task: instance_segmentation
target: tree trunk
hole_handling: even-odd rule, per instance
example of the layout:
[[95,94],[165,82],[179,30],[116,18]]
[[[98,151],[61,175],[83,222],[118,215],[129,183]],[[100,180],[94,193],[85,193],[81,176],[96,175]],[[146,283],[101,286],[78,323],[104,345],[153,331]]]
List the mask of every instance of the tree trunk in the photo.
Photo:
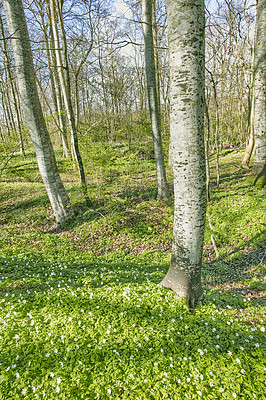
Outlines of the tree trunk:
[[185,0],[167,0],[168,33],[170,60],[170,76],[171,82],[170,97],[171,101],[170,122],[174,184],[174,221],[172,255],[170,267],[165,277],[161,283],[164,287],[169,287],[179,295],[186,298],[188,307],[193,310],[197,302],[202,296],[201,271],[206,209],[206,190],[204,144],[204,0],[189,1]]
[[[254,146],[254,111],[255,101],[254,92],[254,88],[252,88],[251,91],[252,94],[249,94],[248,103],[248,129],[249,136],[247,142],[246,151],[243,159],[241,164],[243,168],[249,169],[249,164],[252,153]],[[250,99],[251,96],[251,101]]]
[[5,91],[3,86],[3,82],[0,81],[0,88],[1,100],[2,106],[4,117],[5,122],[7,130],[7,133],[10,138],[11,134],[12,126],[10,129],[10,124],[6,107],[4,93]]
[[67,134],[66,113],[64,107],[62,98],[60,81],[59,77],[56,63],[55,48],[55,42],[54,44],[52,29],[50,32],[51,58],[53,68],[53,72],[55,88],[56,103],[58,108],[58,113],[59,125],[61,134],[61,138],[63,150],[63,154],[65,158],[69,158],[69,148]]
[[[59,74],[62,92],[66,109],[68,119],[71,132],[71,143],[73,154],[78,166],[81,182],[83,192],[87,205],[90,205],[90,201],[88,197],[87,191],[87,187],[85,175],[82,158],[79,150],[77,133],[75,124],[75,120],[71,97],[70,79],[68,61],[67,49],[67,45],[64,28],[62,16],[62,11],[58,2],[58,0],[50,0],[51,10],[51,18],[54,37],[56,47],[56,51],[57,63],[59,68]],[[58,31],[57,26],[57,16],[58,18],[61,34],[63,53],[64,67],[62,60],[60,50],[60,44]]]
[[255,45],[255,61],[254,82],[255,100],[254,127],[254,137],[255,141],[254,156],[254,162],[252,172],[253,175],[257,176],[265,169],[266,159],[266,53],[265,49],[266,45],[266,0],[258,0],[257,23],[257,27]]
[[22,131],[22,127],[18,104],[19,100],[17,98],[15,90],[15,83],[16,85],[12,72],[11,67],[11,63],[9,55],[8,48],[5,36],[3,24],[1,14],[0,16],[0,26],[1,34],[3,42],[3,50],[4,56],[7,72],[8,78],[10,82],[12,95],[13,99],[14,107],[17,119],[18,130],[20,142],[20,150],[21,154],[25,156],[24,144],[23,139]]
[[[255,104],[254,81],[255,69],[254,71],[255,63],[255,45],[256,35],[254,34],[252,45],[253,49],[252,60],[251,68],[252,68],[250,85],[248,88],[248,113],[247,128],[248,138],[246,144],[246,151],[243,159],[241,164],[243,168],[250,169],[249,165],[251,156],[254,148],[254,120]],[[255,29],[255,33],[256,33],[257,27],[257,7],[256,9]]]
[[48,34],[46,31],[44,16],[42,17],[42,21],[45,39],[47,58],[50,77],[52,94],[55,112],[56,112],[56,118],[58,122],[56,125],[59,127],[60,137],[62,144],[63,152],[63,156],[68,159],[69,153],[69,149],[67,137],[66,124],[65,115],[62,102],[62,96],[61,96],[59,79],[56,66],[55,50],[55,46],[53,38],[53,34],[51,20],[49,5],[49,0],[46,0],[46,10],[48,26]]
[[[16,127],[13,115],[10,99],[10,93],[9,95],[8,85],[6,85],[6,88],[3,93],[3,97],[6,107],[6,111],[9,122],[9,124],[11,128],[11,132],[14,134],[16,131]],[[5,67],[5,73],[7,76],[7,72]]]
[[101,80],[103,95],[103,99],[105,115],[106,125],[106,131],[107,141],[111,139],[110,138],[112,135],[111,127],[110,114],[110,108],[107,94],[106,85],[104,77],[104,68],[102,62],[102,55],[100,46],[98,43],[99,48],[99,52],[98,59],[100,72]]
[[[156,86],[157,92],[158,106],[158,110],[160,118],[161,119],[161,106],[160,95],[161,91],[160,78],[160,62],[159,45],[158,30],[156,14],[156,0],[152,0],[152,31],[154,47],[154,56],[155,68]],[[161,124],[161,120],[160,121]]]
[[55,157],[49,134],[45,122],[40,103],[37,90],[34,67],[26,21],[21,0],[4,0],[3,3],[10,33],[14,56],[19,91],[23,102],[24,115],[28,125],[33,143],[35,148],[39,169],[47,191],[48,196],[52,206],[56,220],[60,225],[64,225],[67,221],[73,217],[73,210],[70,206],[69,198],[64,187],[57,169]]
[[206,123],[205,142],[205,150],[206,170],[206,197],[208,203],[210,200],[210,176],[209,157],[209,148],[210,128],[210,122],[208,106],[206,99],[206,96],[204,100],[205,108]]
[[156,165],[158,188],[158,200],[166,200],[168,196],[168,192],[165,169],[161,135],[160,111],[159,109],[158,94],[156,82],[156,73],[154,51],[153,34],[152,23],[153,9],[152,11],[153,0],[142,0],[142,20],[145,48],[145,58],[146,74],[148,98],[152,132]]
[[219,132],[220,126],[219,113],[219,109],[217,97],[217,85],[215,81],[213,73],[206,68],[206,69],[210,75],[214,93],[215,113],[215,120],[216,124],[215,133],[215,137],[216,157],[216,181],[218,187],[220,182],[219,163]]
[[91,34],[91,41],[90,45],[85,54],[82,58],[77,68],[74,73],[74,92],[75,96],[76,112],[76,125],[79,126],[80,113],[79,98],[79,89],[78,85],[79,81],[79,75],[83,65],[84,65],[92,49],[93,44],[92,33]]

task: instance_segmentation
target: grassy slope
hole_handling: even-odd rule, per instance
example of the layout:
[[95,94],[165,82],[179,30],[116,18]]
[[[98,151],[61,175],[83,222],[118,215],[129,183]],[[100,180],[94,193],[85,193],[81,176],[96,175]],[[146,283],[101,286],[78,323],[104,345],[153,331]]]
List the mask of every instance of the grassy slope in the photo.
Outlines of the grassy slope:
[[[33,154],[22,160],[18,155],[14,157],[5,172],[0,188],[1,209],[0,264],[0,399],[75,399],[184,399],[200,399],[264,398],[265,350],[265,248],[263,244],[265,205],[265,191],[252,185],[252,180],[239,167],[242,154],[233,150],[223,154],[221,160],[221,184],[219,188],[212,186],[211,201],[208,207],[208,213],[213,230],[206,224],[203,273],[205,299],[191,315],[173,293],[157,285],[169,267],[173,214],[172,198],[166,205],[155,200],[155,174],[153,161],[128,152],[123,146],[115,149],[99,146],[98,150],[89,150],[84,154],[90,192],[94,207],[79,216],[66,232],[54,232],[52,215]],[[59,167],[73,202],[82,202],[77,176],[73,173],[69,162],[59,158]],[[216,260],[210,234],[214,236],[220,259]],[[211,163],[213,179],[216,171]]]

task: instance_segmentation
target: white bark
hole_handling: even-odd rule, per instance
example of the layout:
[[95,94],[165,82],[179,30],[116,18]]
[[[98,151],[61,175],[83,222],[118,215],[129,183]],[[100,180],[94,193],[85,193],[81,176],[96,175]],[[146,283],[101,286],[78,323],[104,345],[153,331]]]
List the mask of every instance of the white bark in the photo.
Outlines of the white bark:
[[258,0],[257,21],[257,27],[255,45],[255,60],[254,83],[255,96],[254,131],[255,144],[254,155],[254,161],[252,173],[257,176],[265,167],[266,161],[266,49],[266,0]]
[[49,70],[50,74],[51,86],[53,98],[54,107],[56,112],[57,124],[58,128],[59,128],[63,151],[63,156],[67,158],[69,154],[69,149],[67,137],[66,122],[65,114],[63,104],[58,73],[56,65],[55,46],[53,34],[49,4],[49,0],[45,0],[48,30],[48,33],[46,33],[44,15],[42,19],[43,29],[45,36],[47,57]]
[[153,38],[152,19],[152,8],[153,0],[142,0],[142,19],[145,48],[145,61],[146,73],[147,89],[151,124],[155,157],[157,174],[158,190],[158,199],[166,200],[168,196],[168,190],[167,186],[163,152],[161,136],[160,110],[158,97],[155,62]]
[[[250,169],[249,165],[251,156],[254,148],[254,117],[255,107],[254,84],[255,68],[254,70],[255,64],[255,41],[256,35],[254,35],[252,43],[253,50],[251,68],[252,68],[251,81],[248,87],[248,117],[247,126],[248,138],[246,144],[246,151],[241,164],[243,168]],[[257,6],[256,9],[255,31],[256,33],[257,27]]]
[[[58,0],[50,0],[50,5],[51,19],[54,38],[55,43],[56,47],[56,60],[58,64],[59,70],[59,75],[61,86],[62,93],[65,105],[67,115],[71,132],[71,145],[73,154],[78,166],[81,182],[82,188],[87,205],[91,204],[90,200],[87,194],[87,187],[84,168],[82,158],[79,150],[77,133],[76,129],[75,118],[71,98],[70,76],[68,63],[67,44],[64,27],[61,6]],[[64,63],[61,58],[60,45],[59,34],[57,26],[57,19],[58,19],[61,33],[63,56]]]
[[13,101],[17,122],[20,141],[20,150],[21,154],[25,155],[24,145],[22,132],[21,119],[19,110],[19,106],[18,104],[19,100],[16,95],[15,88],[16,83],[13,76],[11,66],[11,61],[9,55],[8,49],[3,26],[2,18],[0,15],[0,23],[1,39],[3,42],[3,47],[4,59],[6,67],[8,78],[10,82],[11,90]]
[[168,31],[170,60],[170,75],[171,83],[170,100],[171,104],[170,117],[170,126],[175,199],[174,208],[174,221],[172,255],[171,264],[168,272],[161,284],[172,289],[179,295],[186,298],[189,308],[194,308],[198,300],[202,296],[201,275],[201,265],[205,223],[206,203],[205,161],[204,152],[204,0],[189,1],[185,0],[167,0]]
[[50,138],[43,115],[37,91],[34,68],[27,26],[22,3],[22,0],[4,0],[3,3],[11,39],[14,55],[19,92],[22,100],[24,113],[35,149],[39,168],[50,201],[55,215],[56,221],[62,226],[65,222],[73,216],[73,211],[69,204],[69,199],[58,172],[52,144]]
[[210,128],[210,122],[208,106],[206,99],[206,96],[204,100],[205,104],[205,110],[206,122],[205,141],[205,155],[206,175],[206,199],[208,203],[210,200],[210,175],[209,156],[209,148]]

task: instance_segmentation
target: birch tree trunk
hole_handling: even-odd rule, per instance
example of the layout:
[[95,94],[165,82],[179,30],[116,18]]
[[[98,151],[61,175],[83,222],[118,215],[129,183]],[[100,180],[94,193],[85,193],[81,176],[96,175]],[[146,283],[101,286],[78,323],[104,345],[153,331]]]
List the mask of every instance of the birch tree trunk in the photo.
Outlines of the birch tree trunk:
[[63,225],[73,217],[73,210],[70,206],[69,198],[64,187],[57,169],[55,157],[51,141],[45,122],[40,103],[37,90],[33,61],[26,21],[22,4],[22,0],[4,0],[3,3],[11,39],[14,55],[18,85],[20,95],[23,100],[23,108],[26,121],[28,125],[32,140],[35,148],[39,169],[58,224]]
[[206,191],[204,145],[204,0],[189,1],[185,0],[167,0],[168,35],[170,59],[170,77],[171,81],[170,98],[171,103],[170,116],[170,127],[174,184],[174,220],[172,254],[170,267],[165,277],[161,283],[164,287],[169,287],[179,295],[186,298],[188,307],[193,310],[197,302],[202,296],[201,273],[202,254],[205,224],[206,206]]
[[153,17],[153,0],[142,0],[142,20],[145,48],[145,61],[148,99],[151,123],[155,157],[157,174],[158,190],[158,199],[162,200],[166,200],[168,196],[168,192],[165,169],[161,135],[160,111],[158,97],[155,61],[153,35],[152,23]]
[[[266,0],[258,0],[257,21],[257,27],[255,45],[255,55],[254,88],[255,93],[254,132],[255,145],[254,152],[254,163],[253,165],[252,174],[257,176],[265,169],[266,159],[266,49],[265,51],[266,45]],[[265,183],[265,176],[264,181]]]

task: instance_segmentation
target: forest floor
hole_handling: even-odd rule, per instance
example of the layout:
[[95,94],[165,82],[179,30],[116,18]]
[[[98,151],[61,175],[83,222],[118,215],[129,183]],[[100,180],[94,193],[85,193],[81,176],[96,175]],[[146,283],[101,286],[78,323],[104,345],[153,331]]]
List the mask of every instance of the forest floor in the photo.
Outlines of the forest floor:
[[[70,162],[58,156],[59,170],[73,203],[80,203],[81,213],[65,231],[56,231],[51,209],[39,174],[35,157],[29,153],[25,157],[15,154],[1,176],[0,188],[0,399],[70,399],[152,399],[265,399],[265,351],[266,347],[265,318],[265,192],[258,183],[255,188],[248,172],[240,167],[243,152],[239,150],[223,150],[220,159],[220,186],[216,186],[215,160],[211,156],[211,199],[208,205],[202,275],[205,297],[193,313],[189,312],[184,303],[171,291],[158,285],[167,271],[170,262],[173,219],[173,196],[165,203],[156,200],[154,160],[120,146],[115,148],[99,145],[97,151],[88,149],[84,156],[92,205],[89,210],[84,206],[77,173]],[[214,239],[219,255],[218,259],[210,236]],[[168,171],[168,177],[172,191],[171,175]]]

